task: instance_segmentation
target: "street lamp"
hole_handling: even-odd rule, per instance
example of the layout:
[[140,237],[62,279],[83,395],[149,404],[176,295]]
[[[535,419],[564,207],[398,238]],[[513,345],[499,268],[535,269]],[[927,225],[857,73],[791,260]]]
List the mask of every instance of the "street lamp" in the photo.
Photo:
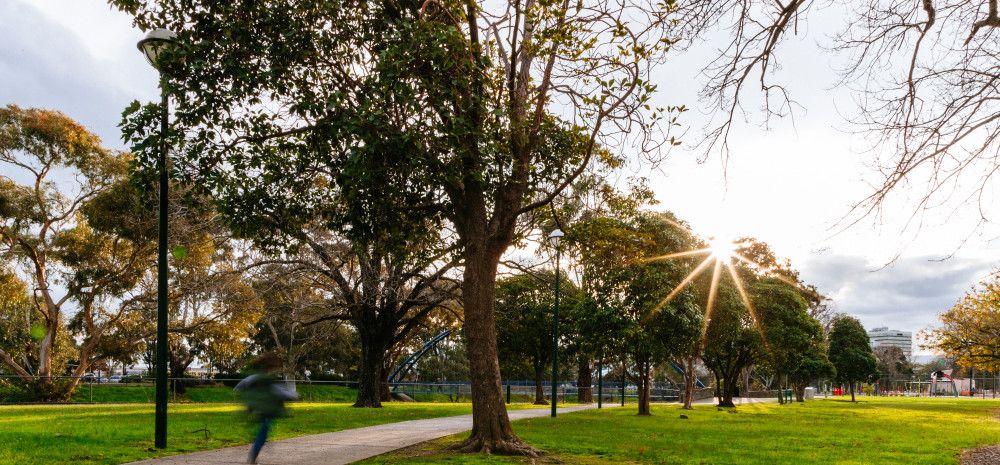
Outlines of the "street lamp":
[[159,59],[162,52],[176,43],[176,34],[169,30],[160,28],[151,31],[136,45],[150,63],[160,73],[161,107],[160,153],[156,164],[159,174],[159,225],[157,275],[158,285],[157,300],[156,374],[155,391],[155,448],[166,448],[167,428],[167,376],[168,340],[167,329],[168,323],[167,248],[168,178],[166,162],[168,148],[166,138],[168,127],[168,98],[165,86],[165,76]]
[[556,254],[555,281],[555,299],[553,325],[552,352],[552,356],[553,364],[552,368],[551,409],[551,417],[556,417],[557,411],[558,356],[559,316],[559,307],[560,267],[559,263],[560,259],[560,241],[564,234],[562,230],[557,228],[549,234],[548,239],[551,245],[555,248]]

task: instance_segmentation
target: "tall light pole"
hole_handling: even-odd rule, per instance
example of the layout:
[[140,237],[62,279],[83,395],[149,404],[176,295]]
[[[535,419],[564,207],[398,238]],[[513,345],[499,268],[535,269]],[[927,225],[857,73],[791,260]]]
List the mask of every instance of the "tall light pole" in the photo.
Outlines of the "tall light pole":
[[152,66],[160,73],[161,107],[160,151],[157,163],[159,173],[159,223],[157,277],[158,282],[157,301],[156,371],[155,394],[155,435],[154,443],[156,448],[165,448],[167,435],[167,406],[168,394],[167,390],[168,346],[168,272],[167,255],[168,177],[166,160],[168,148],[166,137],[168,129],[168,98],[165,87],[165,76],[158,60],[161,53],[176,42],[176,33],[166,29],[153,29],[136,45]]
[[559,326],[559,300],[560,278],[560,241],[564,234],[560,229],[556,229],[549,234],[548,239],[551,245],[555,248],[556,254],[555,279],[555,299],[553,325],[552,352],[552,356],[553,364],[552,368],[551,395],[551,417],[556,417],[557,413],[557,395],[558,373],[558,348]]

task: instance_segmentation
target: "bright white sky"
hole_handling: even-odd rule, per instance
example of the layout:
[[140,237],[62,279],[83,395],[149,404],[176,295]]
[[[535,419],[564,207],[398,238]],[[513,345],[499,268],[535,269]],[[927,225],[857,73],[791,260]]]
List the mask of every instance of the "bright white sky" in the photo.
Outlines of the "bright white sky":
[[[877,179],[868,165],[875,157],[862,151],[865,142],[837,128],[845,127],[842,115],[851,113],[851,95],[841,88],[833,88],[838,59],[815,45],[818,40],[842,27],[843,16],[831,11],[811,17],[810,31],[802,27],[781,52],[782,78],[805,109],[798,112],[794,121],[779,121],[766,131],[751,123],[738,125],[731,141],[733,152],[725,178],[718,157],[698,165],[694,151],[678,150],[660,170],[647,172],[663,208],[674,211],[703,235],[734,236],[751,235],[770,243],[780,255],[790,257],[805,279],[835,299],[838,310],[859,316],[866,327],[883,326],[914,331],[933,325],[937,314],[951,305],[974,282],[986,276],[1000,257],[998,246],[979,235],[972,237],[950,260],[934,261],[952,254],[973,228],[969,217],[944,210],[926,218],[922,227],[903,230],[908,211],[904,191],[889,213],[878,221],[867,221],[837,235],[832,228],[853,203],[862,198]],[[134,46],[143,34],[132,26],[128,17],[112,9],[100,0],[8,0],[0,3],[0,103],[61,110],[98,133],[109,147],[124,148],[117,125],[122,110],[132,100],[157,100],[157,77]],[[715,48],[702,45],[679,56],[657,72],[658,105],[686,104],[692,110],[683,116],[688,141],[693,141],[710,116],[697,98],[699,70]],[[898,255],[889,267],[882,266]]]

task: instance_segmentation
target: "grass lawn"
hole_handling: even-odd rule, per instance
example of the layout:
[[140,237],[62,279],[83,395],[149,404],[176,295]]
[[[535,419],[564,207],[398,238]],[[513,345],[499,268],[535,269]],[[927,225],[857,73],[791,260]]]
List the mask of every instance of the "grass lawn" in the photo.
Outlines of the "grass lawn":
[[[0,406],[0,465],[58,464],[117,464],[152,457],[249,443],[252,438],[252,428],[238,404],[172,404],[169,408],[169,448],[164,451],[153,450],[153,406],[148,404],[109,404],[103,405],[47,406]],[[347,404],[296,403],[292,405],[292,416],[277,423],[272,436],[277,439],[407,420],[463,414],[471,412],[471,404],[439,404],[391,403],[382,409],[356,409]]]
[[[136,385],[98,384],[98,385],[81,385],[73,395],[72,401],[86,403],[153,403],[155,390],[152,384]],[[178,402],[209,403],[216,402],[240,402],[239,394],[230,387],[220,385],[211,386],[188,387],[184,394],[176,395],[171,395],[170,402]],[[296,385],[296,390],[304,401],[315,402],[354,402],[356,395],[356,390],[341,386],[327,385],[313,385],[301,383]]]
[[[547,452],[537,463],[566,463],[589,464],[607,463],[730,464],[957,464],[961,449],[1000,443],[1000,421],[996,416],[1000,401],[960,399],[864,398],[855,404],[842,400],[817,400],[794,405],[757,404],[738,407],[734,412],[720,411],[714,406],[697,406],[693,412],[684,412],[674,405],[654,406],[651,418],[635,416],[635,406],[564,414],[555,420],[547,417],[515,422],[515,430],[523,439]],[[408,463],[533,463],[529,460],[509,457],[454,454],[445,450],[466,436],[461,434],[369,460],[367,464]],[[686,420],[678,417],[683,412],[690,417]]]

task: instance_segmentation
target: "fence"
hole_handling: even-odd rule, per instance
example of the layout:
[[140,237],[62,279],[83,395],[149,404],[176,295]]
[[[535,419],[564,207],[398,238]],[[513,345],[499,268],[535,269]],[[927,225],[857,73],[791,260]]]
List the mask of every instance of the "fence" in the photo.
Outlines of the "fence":
[[[153,403],[155,398],[154,380],[147,377],[128,376],[120,378],[81,377],[73,395],[63,403]],[[240,397],[232,388],[239,382],[240,378],[168,378],[170,389],[169,401],[175,403],[239,402]],[[405,396],[419,402],[471,402],[471,385],[466,382],[439,383],[433,382],[406,382],[393,385],[390,390],[399,397]],[[351,402],[355,400],[356,381],[296,380],[284,381],[293,384],[303,402]],[[601,386],[593,384],[590,389],[594,403],[598,401],[598,394],[602,392],[601,402],[609,405],[638,402],[638,390],[636,385],[607,381]],[[0,403],[36,403],[34,396],[21,376],[0,375]],[[535,402],[536,390],[533,381],[511,380],[501,385],[507,403]],[[651,395],[652,402],[675,402],[680,400],[681,392],[673,386],[652,386]],[[558,402],[578,403],[581,389],[573,383],[564,383],[555,388]],[[547,400],[551,398],[551,384],[545,383],[542,388],[542,395]],[[710,397],[711,389],[699,389],[694,398]],[[54,384],[71,382],[73,377],[52,377]]]

